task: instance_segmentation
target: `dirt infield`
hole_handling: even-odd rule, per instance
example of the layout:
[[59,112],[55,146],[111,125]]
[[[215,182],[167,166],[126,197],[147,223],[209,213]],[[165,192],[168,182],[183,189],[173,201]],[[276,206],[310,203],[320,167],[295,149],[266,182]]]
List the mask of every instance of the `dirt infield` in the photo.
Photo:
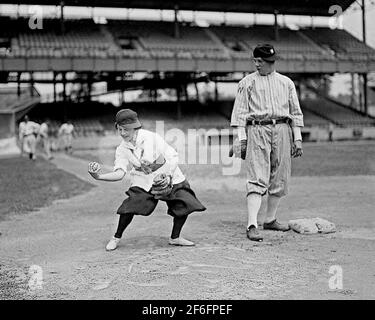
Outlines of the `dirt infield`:
[[[375,229],[373,192],[375,185],[375,175],[363,175],[363,162],[371,167],[375,154],[375,143],[369,142],[331,145],[331,147],[307,146],[305,155],[320,153],[326,162],[335,161],[332,175],[316,175],[317,166],[312,171],[305,167],[297,170],[306,174],[293,176],[290,195],[282,201],[278,215],[283,221],[299,217],[322,217],[334,222],[338,230],[335,234],[306,236],[291,232],[281,233],[261,230],[265,239],[263,243],[248,242],[245,234],[246,212],[243,176],[226,177],[216,176],[213,185],[211,173],[203,177],[201,169],[189,172],[190,183],[208,210],[202,213],[195,213],[190,216],[183,231],[185,237],[196,242],[196,246],[191,248],[170,247],[167,243],[172,221],[166,214],[166,206],[162,202],[150,218],[136,217],[124,236],[118,250],[106,253],[104,246],[113,233],[117,223],[116,209],[122,201],[127,182],[113,183],[96,183],[97,187],[84,194],[67,199],[55,201],[52,205],[28,215],[12,217],[0,223],[0,263],[5,271],[0,278],[0,299],[20,298],[31,299],[375,299],[375,277],[373,253],[375,249]],[[60,156],[53,161],[56,165],[87,181],[91,181],[86,172],[87,160]],[[26,271],[32,266],[38,266],[42,274],[42,287],[31,291],[28,285],[32,276]],[[329,287],[332,266],[339,266],[343,271],[343,288],[333,289]],[[362,167],[353,166],[349,160],[361,158],[350,155],[361,151],[369,158],[362,157]],[[340,148],[341,162],[337,152],[327,152],[333,148]],[[322,163],[321,167],[328,168],[328,164]],[[311,160],[306,159],[305,163],[311,164]]]

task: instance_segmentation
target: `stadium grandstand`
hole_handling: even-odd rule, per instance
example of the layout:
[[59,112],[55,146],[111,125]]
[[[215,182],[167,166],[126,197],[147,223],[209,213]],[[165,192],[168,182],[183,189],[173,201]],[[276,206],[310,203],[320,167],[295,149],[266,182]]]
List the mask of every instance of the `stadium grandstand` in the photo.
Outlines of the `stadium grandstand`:
[[[364,127],[375,127],[375,119],[368,113],[367,88],[367,73],[375,71],[375,50],[366,43],[366,36],[362,41],[346,30],[315,26],[294,28],[279,25],[279,15],[331,16],[329,9],[332,5],[339,5],[344,11],[355,2],[349,0],[321,1],[248,1],[229,3],[219,0],[203,0],[196,4],[186,0],[164,1],[57,1],[0,1],[0,4],[53,5],[59,6],[61,10],[60,18],[43,18],[43,28],[29,28],[30,17],[0,16],[0,70],[1,82],[5,84],[13,83],[16,87],[6,93],[0,92],[2,121],[7,123],[0,138],[15,134],[16,124],[27,111],[37,120],[50,118],[54,132],[63,119],[70,118],[76,126],[78,135],[83,137],[103,133],[110,128],[111,116],[116,110],[116,106],[94,102],[94,97],[116,92],[121,96],[119,105],[127,105],[123,92],[140,89],[148,93],[151,101],[132,105],[153,120],[162,119],[179,122],[181,126],[193,125],[202,127],[204,121],[221,128],[230,125],[228,120],[233,101],[219,101],[218,83],[235,83],[245,74],[251,72],[250,53],[258,43],[272,43],[280,55],[277,70],[290,76],[296,83],[305,117],[305,131],[314,128],[326,128],[330,124],[343,128]],[[87,18],[81,19],[64,17],[65,6],[111,7],[174,10],[175,21],[160,21],[107,19],[104,23],[96,23],[94,19]],[[274,25],[256,24],[238,25],[219,23],[202,26],[193,21],[179,21],[178,10],[253,13],[271,14],[274,18]],[[309,87],[312,81],[315,85],[333,74],[355,74],[363,78],[362,98],[353,104],[344,104],[329,97],[328,92]],[[35,88],[36,83],[53,85],[53,96],[48,103],[42,102]],[[206,99],[202,99],[198,83],[215,83],[215,95]],[[168,102],[158,101],[158,90],[174,91],[175,100]],[[107,91],[99,93],[93,92],[93,84],[105,82]],[[196,93],[193,98],[188,92],[188,86],[194,86]],[[361,7],[365,15],[364,0]],[[24,84],[31,88],[24,89]],[[10,118],[4,119],[6,113]]]
[[20,88],[15,87],[11,88],[0,88],[0,137],[8,138],[15,134],[16,130],[15,126],[16,124],[16,120],[21,118],[35,107],[40,102],[40,98],[38,93],[33,87],[30,92],[30,88]]

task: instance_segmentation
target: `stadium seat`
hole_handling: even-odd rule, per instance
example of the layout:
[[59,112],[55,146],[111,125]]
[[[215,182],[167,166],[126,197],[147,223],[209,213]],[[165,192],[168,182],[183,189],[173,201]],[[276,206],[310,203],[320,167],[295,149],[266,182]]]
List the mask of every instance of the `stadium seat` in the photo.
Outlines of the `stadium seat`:
[[[146,21],[126,21],[108,20],[108,27],[116,39],[118,44],[123,43],[126,39],[146,51],[150,52],[151,56],[156,57],[171,58],[177,55],[183,57],[193,56],[196,57],[210,57],[214,59],[218,58],[222,59],[226,55],[222,45],[216,42],[205,32],[204,28],[182,24],[179,27],[180,37],[174,37],[174,22]],[[179,53],[186,52],[186,56]]]
[[281,59],[308,60],[330,60],[334,59],[328,51],[311,41],[309,41],[297,31],[286,28],[280,28],[278,32],[279,36],[278,40],[275,40],[274,35],[274,30],[273,26],[257,25],[251,27],[237,26],[211,26],[209,29],[213,31],[231,50],[231,54],[233,57],[241,59],[248,58],[248,52],[253,50],[258,43],[270,43],[274,45]]
[[344,30],[338,29],[333,29],[320,27],[318,28],[310,28],[302,29],[301,32],[308,37],[323,47],[329,48],[332,52],[333,51],[337,59],[346,61],[350,60],[355,61],[364,61],[371,60],[371,56],[375,56],[375,50],[365,44],[356,38],[348,32]]
[[[315,99],[304,99],[301,103],[304,109],[308,111],[310,118],[312,118],[311,113],[320,116],[325,119],[333,122],[338,125],[347,126],[370,126],[375,125],[375,119],[363,115],[356,111],[342,105],[334,102],[323,97],[319,97]],[[311,121],[315,121],[314,119]]]

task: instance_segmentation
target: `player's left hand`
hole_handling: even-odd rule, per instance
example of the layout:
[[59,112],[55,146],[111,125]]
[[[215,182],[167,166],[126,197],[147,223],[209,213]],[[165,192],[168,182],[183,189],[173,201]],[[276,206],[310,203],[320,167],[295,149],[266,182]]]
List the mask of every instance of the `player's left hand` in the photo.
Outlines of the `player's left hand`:
[[172,176],[168,175],[164,173],[161,173],[154,177],[154,179],[153,184],[151,189],[151,193],[154,195],[155,199],[162,199],[166,197],[171,193],[173,186],[172,180]]
[[303,154],[302,141],[300,140],[296,140],[298,141],[294,141],[294,144],[292,150],[292,155],[294,158],[299,157],[301,157]]

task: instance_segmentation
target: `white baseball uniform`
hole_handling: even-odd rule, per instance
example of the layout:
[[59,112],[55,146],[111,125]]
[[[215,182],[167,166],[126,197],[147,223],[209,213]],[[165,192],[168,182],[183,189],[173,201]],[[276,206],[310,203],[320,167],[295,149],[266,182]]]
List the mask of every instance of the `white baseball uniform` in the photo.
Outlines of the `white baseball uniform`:
[[36,135],[39,131],[40,125],[35,122],[31,121],[26,121],[28,122],[21,122],[19,128],[19,134],[21,138],[23,145],[23,150],[28,153],[35,154],[36,144]]
[[[131,178],[132,186],[136,186],[148,191],[152,186],[154,177],[158,174],[163,172],[172,176],[173,185],[184,181],[185,177],[178,166],[178,153],[169,145],[165,141],[161,136],[153,132],[140,128],[134,145],[128,142],[122,141],[120,145],[116,149],[114,170],[121,169],[126,173],[129,172]],[[142,171],[136,170],[134,165],[137,160],[145,160],[151,163],[155,162],[161,155],[165,159],[165,163],[161,168],[150,174],[146,174]]]
[[39,129],[38,136],[38,140],[40,140],[42,142],[43,146],[43,148],[48,158],[52,157],[51,156],[51,154],[50,149],[51,149],[50,145],[49,132],[49,128],[47,124],[48,123],[43,122],[40,127]]
[[74,127],[73,124],[63,123],[65,124],[62,124],[59,130],[59,136],[61,136],[64,148],[70,148],[72,147],[72,143]]

